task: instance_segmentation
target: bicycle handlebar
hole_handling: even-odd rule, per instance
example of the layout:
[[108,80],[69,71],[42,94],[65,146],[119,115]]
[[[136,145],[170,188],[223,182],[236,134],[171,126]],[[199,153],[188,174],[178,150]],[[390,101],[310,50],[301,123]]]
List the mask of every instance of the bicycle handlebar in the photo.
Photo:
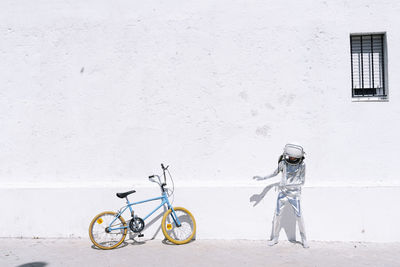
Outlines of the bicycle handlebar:
[[166,168],[162,162],[161,165],[161,166],[163,170],[164,182],[163,184],[161,181],[160,176],[156,175],[151,175],[148,177],[151,181],[152,178],[158,177],[159,182],[158,183],[164,192],[164,189],[165,191],[164,186],[168,185],[166,183],[166,178],[165,171],[168,169],[169,165],[166,166]]
[[166,168],[162,162],[161,165],[161,166],[163,170],[167,170],[169,167],[169,166],[168,164]]

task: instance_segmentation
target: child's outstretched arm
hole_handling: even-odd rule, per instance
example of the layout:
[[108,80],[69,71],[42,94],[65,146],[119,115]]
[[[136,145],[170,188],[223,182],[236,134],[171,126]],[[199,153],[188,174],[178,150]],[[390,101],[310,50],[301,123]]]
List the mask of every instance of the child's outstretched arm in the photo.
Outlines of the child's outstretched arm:
[[255,176],[252,178],[258,181],[263,180],[264,180],[274,177],[279,174],[280,170],[281,170],[280,165],[279,165],[277,169],[271,174],[263,177],[261,176]]

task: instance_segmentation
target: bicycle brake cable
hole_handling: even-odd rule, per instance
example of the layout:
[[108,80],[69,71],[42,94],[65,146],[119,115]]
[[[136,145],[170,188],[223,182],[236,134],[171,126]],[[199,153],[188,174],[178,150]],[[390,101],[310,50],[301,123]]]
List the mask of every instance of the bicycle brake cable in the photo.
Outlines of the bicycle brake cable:
[[171,196],[172,194],[173,198],[171,204],[171,206],[174,201],[174,182],[172,176],[169,171],[167,168],[167,170],[168,174],[171,180],[173,188],[171,194],[168,196]]

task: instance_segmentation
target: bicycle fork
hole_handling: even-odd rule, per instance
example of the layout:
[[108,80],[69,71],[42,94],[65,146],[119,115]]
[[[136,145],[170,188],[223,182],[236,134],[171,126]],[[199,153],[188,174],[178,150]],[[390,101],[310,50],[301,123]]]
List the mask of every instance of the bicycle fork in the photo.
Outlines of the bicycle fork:
[[181,222],[179,220],[178,216],[177,216],[175,211],[169,201],[167,196],[166,195],[165,191],[163,194],[163,203],[167,204],[167,208],[172,210],[170,215],[172,218],[176,226],[179,227],[181,226]]
[[179,227],[181,226],[181,224],[178,217],[177,216],[174,209],[171,207],[172,212],[170,213],[172,214],[170,214],[176,226]]

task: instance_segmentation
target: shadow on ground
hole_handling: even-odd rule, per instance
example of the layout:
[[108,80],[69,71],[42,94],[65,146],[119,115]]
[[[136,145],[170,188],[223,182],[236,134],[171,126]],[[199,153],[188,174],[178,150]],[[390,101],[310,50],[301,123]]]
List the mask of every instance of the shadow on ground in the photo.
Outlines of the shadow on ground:
[[45,262],[29,262],[31,263],[26,263],[21,265],[15,266],[18,267],[43,267],[47,265],[47,263]]

